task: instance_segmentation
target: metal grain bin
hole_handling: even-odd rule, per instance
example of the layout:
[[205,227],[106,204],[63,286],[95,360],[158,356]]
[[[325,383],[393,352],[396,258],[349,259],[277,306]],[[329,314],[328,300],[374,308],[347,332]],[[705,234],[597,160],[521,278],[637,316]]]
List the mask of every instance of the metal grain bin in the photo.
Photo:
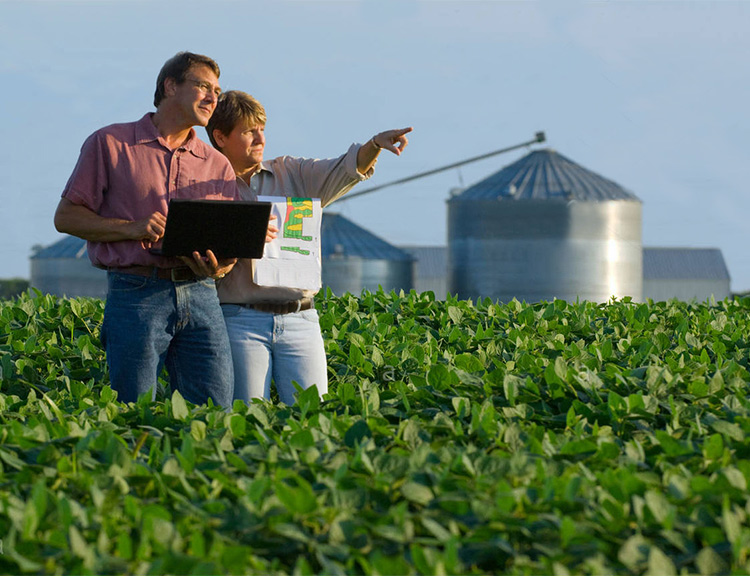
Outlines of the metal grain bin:
[[653,247],[643,249],[643,298],[658,301],[674,299],[686,301],[704,302],[711,299],[722,300],[731,296],[731,278],[720,248],[701,248]]
[[30,257],[31,267],[31,274],[30,285],[42,292],[60,296],[76,297],[81,296],[100,298],[105,298],[107,291],[107,279],[105,271],[92,266],[87,254],[86,241],[72,236],[66,236],[56,243],[38,250]]
[[374,292],[381,286],[386,291],[403,289],[408,292],[413,286],[413,274],[414,258],[408,253],[391,245],[337,213],[324,212],[322,217],[321,236],[322,262],[322,277],[323,285],[329,287],[337,296],[347,292],[358,295],[364,289]]
[[631,296],[636,300],[642,299],[642,204],[638,198],[615,183],[584,168],[551,149],[533,152],[448,200],[448,291],[462,298],[490,298],[502,301],[514,299],[530,302],[557,299],[604,302],[613,297]]

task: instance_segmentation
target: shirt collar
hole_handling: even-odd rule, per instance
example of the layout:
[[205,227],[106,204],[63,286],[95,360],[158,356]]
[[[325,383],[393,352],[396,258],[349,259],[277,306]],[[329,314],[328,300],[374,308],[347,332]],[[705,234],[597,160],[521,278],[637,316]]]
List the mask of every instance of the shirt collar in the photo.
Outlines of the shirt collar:
[[[154,113],[147,113],[135,124],[135,140],[136,144],[141,144],[158,141],[161,136],[151,119]],[[207,145],[197,137],[195,129],[191,127],[188,139],[180,148],[188,151],[198,158],[205,159],[207,155],[206,151]]]
[[[263,172],[267,172],[273,175],[273,171],[272,166],[265,163],[265,161],[262,161],[258,170],[252,174],[251,180]],[[237,180],[245,181],[240,177],[238,175]]]
[[272,167],[261,162],[259,170],[254,173],[250,180],[251,183],[255,182],[255,187],[254,187],[239,176],[236,177],[237,184],[240,190],[249,190],[253,200],[257,195],[262,181],[255,178],[262,174],[267,174],[274,177]]

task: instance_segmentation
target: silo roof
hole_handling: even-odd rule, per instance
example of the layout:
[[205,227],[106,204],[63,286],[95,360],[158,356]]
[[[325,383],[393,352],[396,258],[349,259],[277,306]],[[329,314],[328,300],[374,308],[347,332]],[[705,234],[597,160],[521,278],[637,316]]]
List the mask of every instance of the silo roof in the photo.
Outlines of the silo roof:
[[695,279],[730,280],[730,275],[720,249],[712,248],[643,248],[643,279]]
[[614,182],[583,167],[551,149],[544,149],[532,152],[465,190],[449,201],[492,199],[513,200],[573,200],[591,202],[618,200],[640,201],[635,195]]
[[413,257],[407,252],[392,245],[337,213],[322,212],[321,241],[322,257],[328,257],[338,254],[376,260],[403,261],[413,261]]
[[64,258],[75,259],[87,258],[87,253],[86,248],[87,244],[85,240],[72,236],[66,236],[58,241],[37,251],[31,257],[31,259],[60,259]]

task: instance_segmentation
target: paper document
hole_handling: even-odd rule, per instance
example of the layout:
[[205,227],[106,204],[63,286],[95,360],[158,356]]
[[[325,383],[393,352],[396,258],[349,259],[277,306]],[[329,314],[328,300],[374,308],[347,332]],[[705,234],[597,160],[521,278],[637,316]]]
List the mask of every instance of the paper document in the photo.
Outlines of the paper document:
[[265,244],[263,258],[254,262],[254,283],[263,286],[279,286],[313,290],[318,290],[321,286],[321,259],[320,236],[322,207],[318,198],[290,198],[270,196],[258,196],[257,201],[272,203],[271,214],[276,216],[275,222],[279,230],[278,237],[273,241]]

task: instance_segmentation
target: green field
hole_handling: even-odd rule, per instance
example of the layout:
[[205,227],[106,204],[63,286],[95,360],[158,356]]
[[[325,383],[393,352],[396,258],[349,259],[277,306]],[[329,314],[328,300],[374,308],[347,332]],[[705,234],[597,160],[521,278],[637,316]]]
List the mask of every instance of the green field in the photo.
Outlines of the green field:
[[293,408],[264,401],[226,411],[212,406],[193,407],[163,386],[157,402],[119,403],[110,388],[98,336],[104,304],[92,299],[65,300],[41,295],[0,302],[0,573],[87,574],[618,574],[745,574],[750,572],[750,400],[750,298],[700,305],[614,301],[607,304],[552,302],[531,305],[460,301],[435,302],[431,295],[380,293],[322,299],[318,302],[329,357],[330,393],[322,402],[313,391],[303,392]]

